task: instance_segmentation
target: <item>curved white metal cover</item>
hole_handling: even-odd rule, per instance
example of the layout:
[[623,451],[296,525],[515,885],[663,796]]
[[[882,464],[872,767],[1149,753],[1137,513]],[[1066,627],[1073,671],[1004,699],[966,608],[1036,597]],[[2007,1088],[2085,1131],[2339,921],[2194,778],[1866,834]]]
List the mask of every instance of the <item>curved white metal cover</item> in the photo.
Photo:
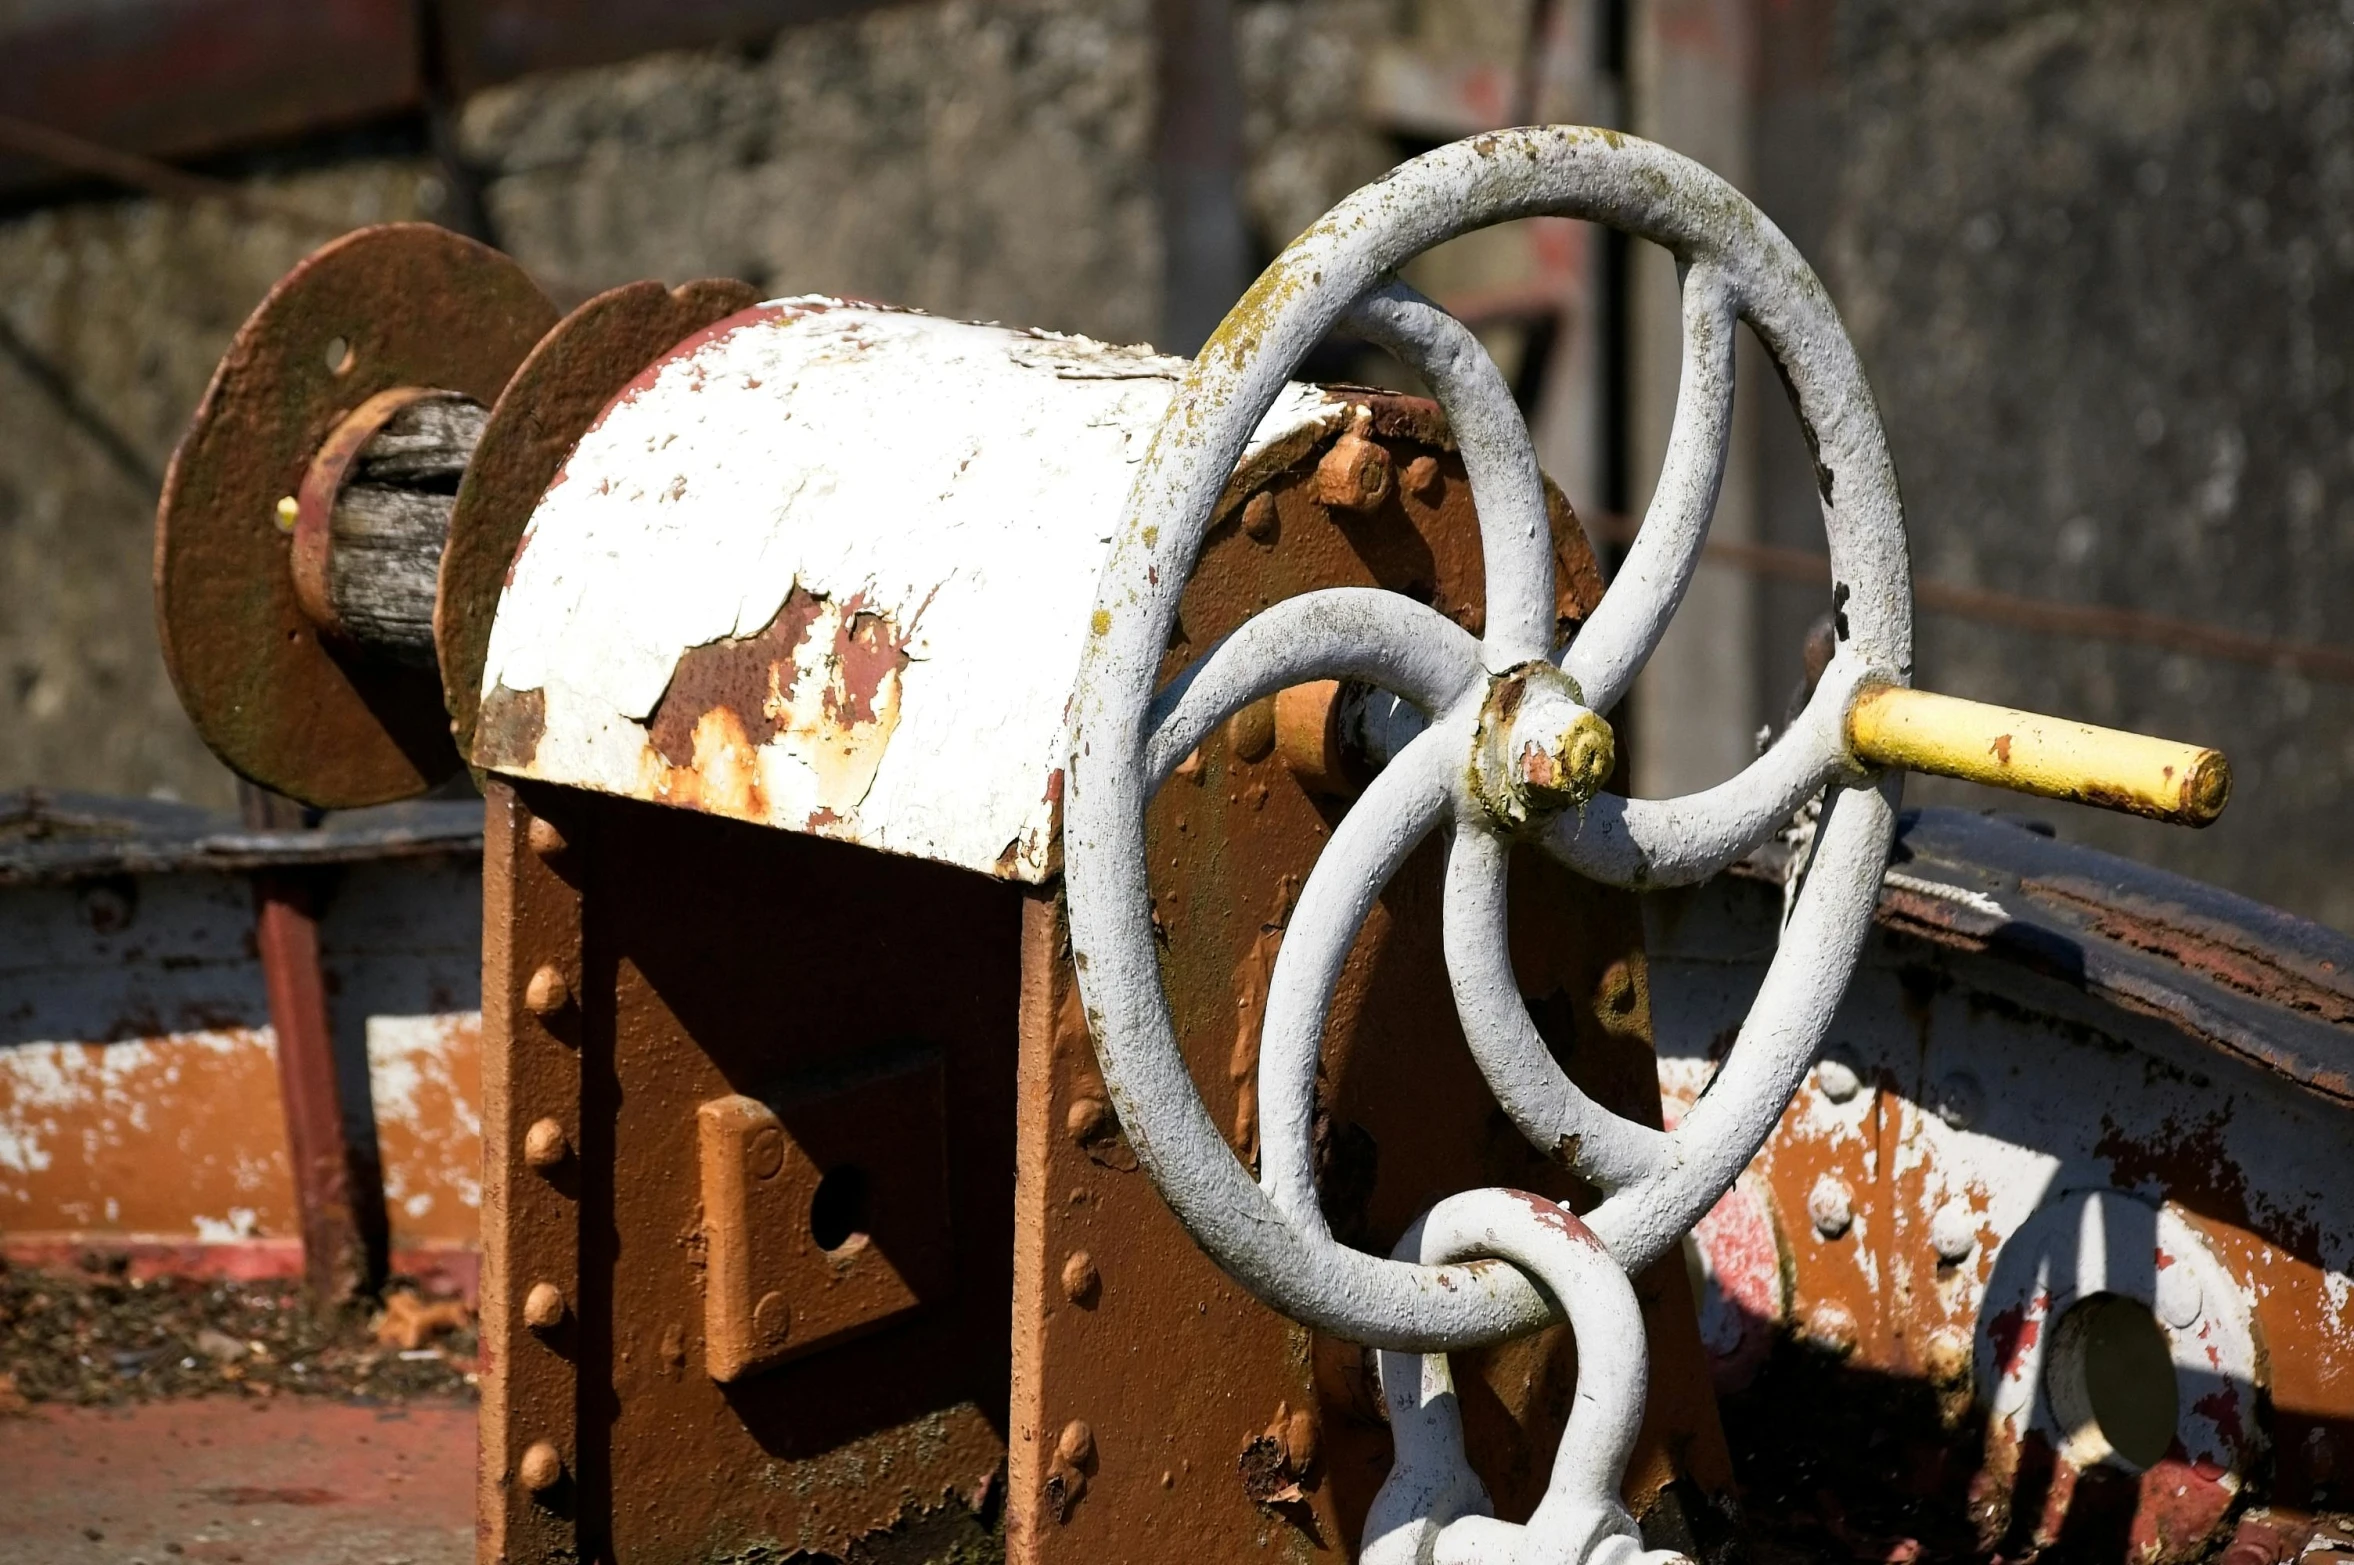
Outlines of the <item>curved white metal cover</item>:
[[[495,617],[475,761],[495,772],[693,808],[1036,883],[1057,870],[1066,709],[1114,521],[1185,364],[1144,350],[818,298],[792,298],[746,311],[679,345],[627,388],[579,443],[527,528]],[[1340,427],[1349,406],[1313,387],[1292,386],[1261,425],[1251,454]]]

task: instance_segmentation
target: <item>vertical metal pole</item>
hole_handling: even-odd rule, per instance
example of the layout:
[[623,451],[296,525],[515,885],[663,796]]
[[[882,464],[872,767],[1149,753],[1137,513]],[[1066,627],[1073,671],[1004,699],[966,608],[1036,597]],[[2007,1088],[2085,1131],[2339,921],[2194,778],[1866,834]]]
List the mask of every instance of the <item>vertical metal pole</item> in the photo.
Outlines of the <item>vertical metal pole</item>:
[[1250,281],[1252,260],[1240,199],[1242,98],[1231,0],[1157,0],[1160,104],[1157,149],[1164,254],[1161,347],[1188,357],[1197,351]]
[[[364,1182],[345,1125],[321,955],[314,883],[303,871],[262,871],[255,873],[256,944],[265,979],[308,1290],[318,1307],[333,1307],[367,1290],[376,1280],[370,1236],[383,1226],[380,1199],[375,1204],[376,1223],[368,1223],[360,1198]],[[246,824],[263,829],[299,828],[303,824],[298,806],[249,785],[240,785]]]

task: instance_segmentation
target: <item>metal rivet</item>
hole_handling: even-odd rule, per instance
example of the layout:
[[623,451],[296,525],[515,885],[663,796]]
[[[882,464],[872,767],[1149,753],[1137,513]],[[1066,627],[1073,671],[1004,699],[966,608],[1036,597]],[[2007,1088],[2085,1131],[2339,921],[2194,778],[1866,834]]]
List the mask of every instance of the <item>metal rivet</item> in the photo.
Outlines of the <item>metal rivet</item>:
[[567,843],[562,831],[551,821],[542,817],[533,817],[528,824],[526,834],[527,844],[533,853],[543,859],[550,858],[564,851]]
[[1978,1119],[1983,1109],[1984,1093],[1977,1079],[1966,1072],[1957,1072],[1945,1078],[1939,1089],[1937,1115],[1948,1126],[1955,1129],[1966,1129]]
[[1846,1307],[1833,1302],[1823,1302],[1814,1306],[1806,1315],[1804,1329],[1805,1337],[1817,1347],[1840,1355],[1851,1354],[1859,1344],[1860,1336],[1856,1318]]
[[546,1017],[562,1009],[571,999],[570,986],[564,975],[554,965],[542,965],[530,976],[524,996],[527,1008],[536,1015]]
[[1253,540],[1264,544],[1272,541],[1278,532],[1279,522],[1276,505],[1271,493],[1262,492],[1251,497],[1243,511],[1243,531]]
[[1253,762],[1266,758],[1276,743],[1276,708],[1272,697],[1247,704],[1227,721],[1229,744],[1240,759]]
[[1066,1424],[1057,1442],[1056,1453],[1063,1460],[1073,1466],[1084,1466],[1093,1455],[1094,1441],[1090,1427],[1084,1421],[1074,1420]]
[[2155,1294],[2156,1314],[2168,1326],[2178,1330],[2186,1329],[2196,1322],[2203,1310],[2203,1290],[2198,1278],[2181,1259],[2161,1255]]
[[1638,994],[1630,964],[1623,958],[1610,962],[1602,974],[1598,990],[1600,1001],[1605,1009],[1613,1014],[1624,1015],[1633,1009]]
[[1830,1175],[1823,1175],[1813,1186],[1808,1202],[1809,1216],[1818,1233],[1829,1240],[1841,1237],[1849,1231],[1853,1222],[1853,1195],[1846,1182]]
[[785,1145],[783,1132],[777,1126],[764,1126],[754,1133],[746,1148],[747,1168],[757,1179],[764,1180],[773,1179],[782,1169]]
[[1836,1104],[1850,1102],[1861,1089],[1861,1077],[1852,1059],[1840,1049],[1826,1054],[1817,1066],[1816,1075],[1819,1088],[1828,1099]]
[[1103,1100],[1091,1097],[1080,1097],[1071,1103],[1066,1116],[1067,1129],[1076,1140],[1086,1142],[1103,1130],[1109,1118],[1109,1107]]
[[1939,1258],[1948,1263],[1957,1263],[1969,1256],[1977,1246],[1977,1231],[1975,1215],[1964,1201],[1947,1202],[1933,1215],[1930,1232],[1931,1243]]
[[1440,474],[1440,464],[1434,456],[1426,454],[1416,457],[1407,464],[1402,475],[1404,488],[1417,498],[1428,499],[1437,487]]
[[763,1294],[756,1304],[753,1313],[753,1328],[758,1339],[765,1344],[783,1341],[790,1334],[791,1316],[789,1302],[781,1292],[771,1291]]
[[1073,1302],[1083,1302],[1095,1294],[1100,1284],[1100,1273],[1086,1250],[1076,1250],[1068,1256],[1061,1272],[1061,1282],[1066,1298]]
[[1283,1442],[1287,1459],[1294,1474],[1306,1474],[1315,1462],[1319,1447],[1319,1429],[1317,1419],[1312,1410],[1303,1408],[1290,1413],[1283,1426]]
[[528,1325],[538,1330],[549,1330],[562,1323],[566,1313],[566,1307],[562,1291],[553,1284],[543,1281],[533,1285],[526,1297],[523,1308],[524,1319]]
[[1923,1364],[1930,1382],[1939,1387],[1949,1388],[1964,1385],[1971,1379],[1973,1369],[1971,1340],[1963,1333],[1950,1327],[1939,1329],[1932,1333],[1925,1347]]
[[544,1170],[552,1168],[563,1162],[570,1153],[570,1145],[562,1127],[553,1119],[543,1118],[534,1122],[526,1131],[523,1146],[525,1160],[531,1167]]
[[553,1445],[544,1440],[533,1444],[524,1452],[517,1465],[517,1476],[527,1489],[539,1493],[549,1490],[562,1478],[564,1469],[561,1458]]

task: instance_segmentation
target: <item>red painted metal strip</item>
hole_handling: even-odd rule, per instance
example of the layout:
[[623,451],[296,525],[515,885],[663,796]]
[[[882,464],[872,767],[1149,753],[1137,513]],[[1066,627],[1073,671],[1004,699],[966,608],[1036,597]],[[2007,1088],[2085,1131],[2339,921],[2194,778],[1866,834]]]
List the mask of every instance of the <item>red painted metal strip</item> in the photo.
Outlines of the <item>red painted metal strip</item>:
[[363,1232],[352,1149],[345,1132],[311,885],[295,875],[267,873],[256,876],[257,940],[277,1046],[277,1061],[308,1285],[321,1303],[340,1301],[361,1291],[370,1283],[369,1245]]

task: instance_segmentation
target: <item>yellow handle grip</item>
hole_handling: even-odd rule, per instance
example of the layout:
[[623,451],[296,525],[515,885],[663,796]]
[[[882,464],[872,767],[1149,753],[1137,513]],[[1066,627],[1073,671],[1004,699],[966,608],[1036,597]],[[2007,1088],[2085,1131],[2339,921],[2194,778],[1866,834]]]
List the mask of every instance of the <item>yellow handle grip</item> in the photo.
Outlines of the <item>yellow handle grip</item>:
[[1851,752],[1867,765],[1892,766],[1986,784],[2033,795],[2073,801],[2200,828],[2217,819],[2228,801],[2231,784],[2229,762],[2219,751],[1901,687],[1867,686],[1849,709],[1846,727]]

